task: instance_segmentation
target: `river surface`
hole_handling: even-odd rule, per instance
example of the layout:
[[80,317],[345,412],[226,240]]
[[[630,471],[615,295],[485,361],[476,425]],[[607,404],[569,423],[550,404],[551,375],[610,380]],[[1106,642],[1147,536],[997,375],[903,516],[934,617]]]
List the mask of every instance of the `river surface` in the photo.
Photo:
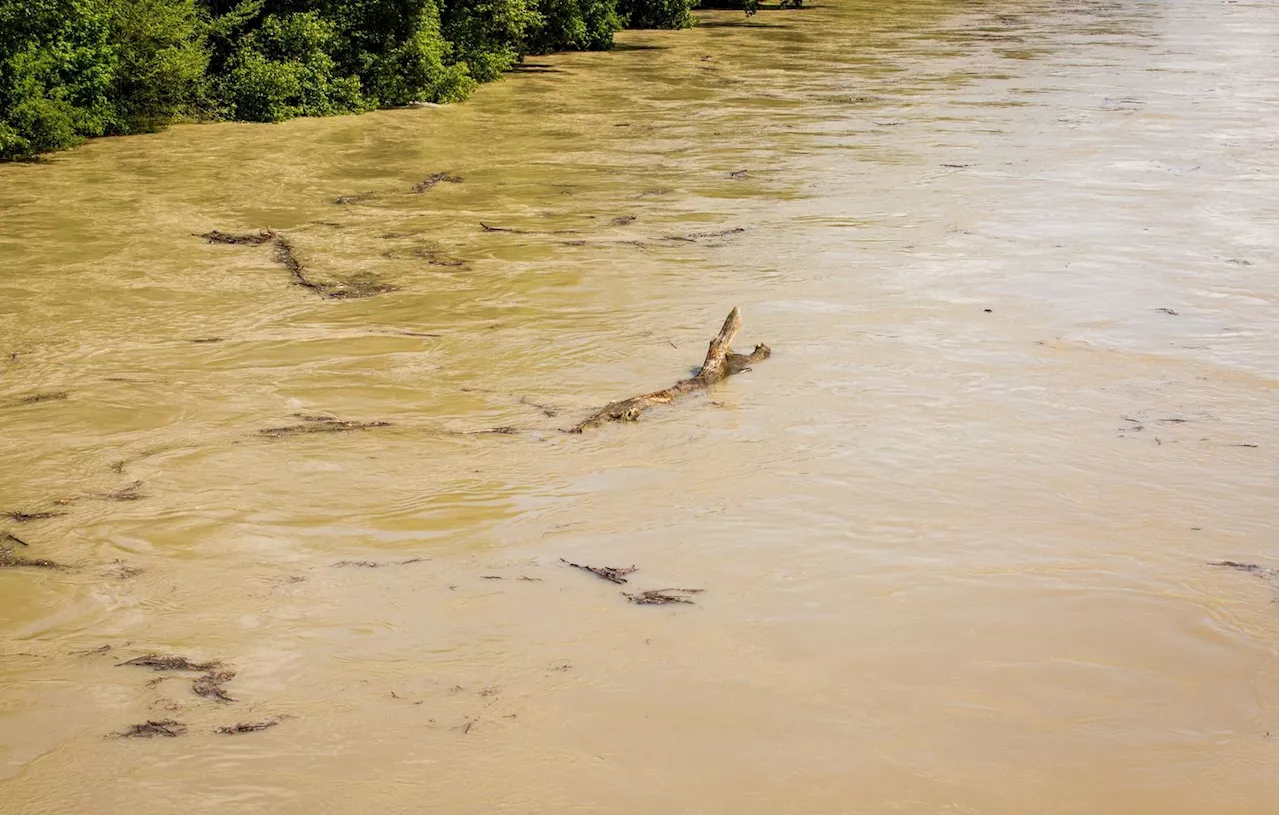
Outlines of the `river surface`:
[[[1031,813],[1273,813],[1277,794],[1277,615],[1275,575],[1208,564],[1220,560],[1277,566],[1277,4],[1210,0],[829,2],[800,12],[706,13],[694,31],[624,33],[614,53],[542,57],[463,104],[284,124],[179,126],[157,135],[99,140],[40,164],[0,166],[0,510],[58,515],[0,522],[17,554],[65,563],[69,569],[0,568],[0,809],[7,815],[81,813]],[[774,357],[698,396],[577,437],[559,432],[603,405],[686,377],[732,305],[743,309],[740,351],[766,341]],[[208,244],[197,233],[270,229],[286,234],[313,281],[373,276],[399,289],[363,299],[328,299],[295,283],[269,247]],[[229,703],[193,694],[194,674],[120,664],[149,652],[222,662]],[[693,605],[633,606],[621,592],[698,587]],[[294,414],[391,425],[347,432],[261,434],[262,429],[326,425]],[[187,726],[178,738],[110,738],[135,724],[169,719]],[[564,563],[638,568],[617,586]],[[227,736],[215,728],[267,719],[273,729]],[[412,192],[437,172],[462,178]]]

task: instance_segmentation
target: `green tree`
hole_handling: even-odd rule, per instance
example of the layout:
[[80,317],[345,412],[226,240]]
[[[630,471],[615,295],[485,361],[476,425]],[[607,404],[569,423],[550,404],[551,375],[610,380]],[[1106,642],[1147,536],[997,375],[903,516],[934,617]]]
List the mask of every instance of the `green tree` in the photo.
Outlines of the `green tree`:
[[534,0],[445,0],[442,12],[443,34],[451,45],[451,56],[456,65],[464,65],[469,75],[479,82],[493,81],[515,65],[526,52],[526,42],[531,32],[543,25],[543,17],[533,7]]
[[116,116],[110,130],[121,134],[159,129],[177,116],[193,115],[208,64],[208,58],[193,0],[111,0],[110,40],[116,55],[112,93]]
[[676,29],[689,27],[692,23],[690,12],[691,0],[617,0],[617,12],[624,27],[634,29]]
[[437,0],[331,0],[325,6],[325,13],[336,22],[342,44],[338,57],[344,69],[359,76],[370,99],[380,106],[395,106],[417,101],[459,101],[469,94],[476,83],[466,66],[451,58],[451,49],[441,32],[441,13]]
[[106,134],[115,117],[111,94],[117,56],[109,40],[109,11],[102,0],[0,0],[0,158],[21,158],[73,145],[86,137]]
[[615,7],[615,0],[537,0],[537,10],[541,18],[541,23],[530,31],[527,49],[527,53],[538,54],[575,50],[607,50],[612,47],[614,34],[621,26]]
[[301,115],[321,116],[366,109],[372,105],[362,96],[359,77],[342,72],[330,53],[339,45],[335,25],[314,11],[280,15],[268,14],[258,29],[241,38],[240,47],[228,60],[226,73],[221,82],[223,96],[231,106],[235,118],[257,121],[274,122]]

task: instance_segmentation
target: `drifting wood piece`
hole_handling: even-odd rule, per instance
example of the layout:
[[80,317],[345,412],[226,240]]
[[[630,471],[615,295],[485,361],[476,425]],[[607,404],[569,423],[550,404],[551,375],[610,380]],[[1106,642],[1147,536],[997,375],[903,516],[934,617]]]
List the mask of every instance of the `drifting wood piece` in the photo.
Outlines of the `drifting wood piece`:
[[654,405],[670,403],[680,396],[703,389],[730,376],[750,369],[750,365],[768,358],[772,350],[764,344],[758,344],[750,355],[736,354],[729,349],[741,326],[740,310],[735,306],[728,315],[718,335],[711,340],[706,357],[698,374],[688,379],[682,380],[669,388],[609,404],[566,432],[579,434],[588,429],[619,421],[635,421],[643,411]]

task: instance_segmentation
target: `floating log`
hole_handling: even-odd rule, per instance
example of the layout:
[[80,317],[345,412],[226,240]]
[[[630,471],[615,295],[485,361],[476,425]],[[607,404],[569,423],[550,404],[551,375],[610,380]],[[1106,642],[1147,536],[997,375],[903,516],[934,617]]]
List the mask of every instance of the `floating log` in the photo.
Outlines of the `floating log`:
[[635,421],[642,412],[655,405],[669,403],[681,396],[704,389],[730,376],[750,369],[752,364],[768,358],[772,350],[764,344],[757,344],[752,353],[745,355],[731,352],[731,344],[741,326],[740,310],[735,306],[727,317],[718,335],[711,340],[706,357],[698,374],[666,389],[609,404],[566,432],[579,434],[588,429],[619,421]]

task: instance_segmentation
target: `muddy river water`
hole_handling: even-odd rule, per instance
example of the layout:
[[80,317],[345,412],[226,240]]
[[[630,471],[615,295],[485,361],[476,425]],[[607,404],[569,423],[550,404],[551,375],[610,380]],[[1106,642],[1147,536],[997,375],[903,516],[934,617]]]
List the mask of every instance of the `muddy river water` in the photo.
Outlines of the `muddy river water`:
[[[9,815],[80,813],[1133,813],[1274,813],[1277,785],[1277,527],[1276,3],[1208,0],[829,2],[800,12],[708,13],[694,31],[625,33],[613,53],[542,57],[463,104],[276,125],[179,126],[157,135],[97,141],[41,164],[0,166],[0,510],[53,517],[0,517],[6,548],[69,568],[0,568],[0,810]],[[606,403],[686,377],[731,306],[742,307],[741,351],[767,341],[774,357],[698,396],[577,437],[559,432]],[[206,244],[197,233],[272,229],[285,234],[313,280],[379,280],[396,291],[338,300],[297,285],[270,247]],[[703,589],[690,605],[634,606],[621,593],[671,587]],[[150,652],[222,663],[201,673],[121,664]],[[390,425],[346,432],[260,433],[278,427],[337,428],[297,415]],[[181,722],[179,737],[111,738],[146,720]],[[618,586],[559,562],[638,568]],[[192,681],[219,670],[226,697],[195,695]],[[276,720],[266,731],[225,735],[216,728]]]

